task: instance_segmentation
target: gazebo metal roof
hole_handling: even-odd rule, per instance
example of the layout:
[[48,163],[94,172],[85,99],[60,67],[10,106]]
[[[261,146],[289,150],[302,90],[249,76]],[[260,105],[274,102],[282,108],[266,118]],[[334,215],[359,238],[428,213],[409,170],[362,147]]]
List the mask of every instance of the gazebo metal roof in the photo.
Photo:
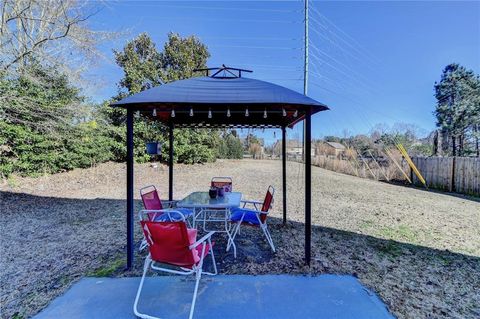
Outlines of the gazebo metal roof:
[[313,114],[328,109],[326,105],[297,92],[275,84],[259,80],[237,76],[211,76],[197,77],[176,81],[155,87],[125,98],[111,105],[137,111],[164,123],[171,123],[176,126],[189,127],[226,127],[230,126],[251,127],[291,127],[296,123],[304,119],[307,109]]
[[[287,88],[268,82],[241,77],[242,73],[251,71],[223,66],[219,68],[203,69],[197,71],[206,71],[206,76],[176,81],[158,86],[130,96],[112,104],[112,106],[125,108],[127,112],[127,137],[126,141],[127,151],[127,269],[133,265],[134,176],[133,130],[134,113],[139,112],[143,115],[166,124],[169,128],[169,200],[173,200],[173,127],[274,127],[282,129],[282,154],[283,222],[287,220],[286,181],[286,127],[292,127],[300,121],[304,120],[305,124],[304,144],[306,149],[305,154],[310,154],[311,144],[311,115],[329,109],[326,105]],[[311,257],[311,156],[305,156],[305,260],[309,264]],[[210,77],[209,74],[211,70],[216,70]]]

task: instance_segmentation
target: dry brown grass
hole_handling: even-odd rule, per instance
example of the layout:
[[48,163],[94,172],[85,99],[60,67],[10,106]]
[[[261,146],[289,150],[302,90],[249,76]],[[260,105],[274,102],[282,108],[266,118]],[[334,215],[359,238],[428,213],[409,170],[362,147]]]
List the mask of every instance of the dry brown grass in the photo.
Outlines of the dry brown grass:
[[[480,239],[480,203],[470,198],[393,185],[332,172],[316,167],[312,168],[313,210],[313,261],[310,268],[303,263],[304,196],[303,165],[288,162],[288,226],[281,226],[281,165],[279,161],[259,160],[229,160],[212,164],[189,166],[179,165],[175,166],[175,197],[180,198],[195,190],[207,189],[212,176],[233,176],[235,190],[242,192],[247,199],[261,199],[269,183],[277,187],[276,201],[271,216],[271,231],[279,253],[271,254],[265,241],[256,229],[246,229],[238,239],[239,257],[235,261],[230,254],[223,253],[224,237],[216,237],[219,268],[222,273],[242,273],[246,274],[277,273],[315,274],[330,273],[353,274],[379,294],[393,313],[400,318],[480,318]],[[118,269],[119,258],[123,258],[125,239],[125,165],[106,163],[94,168],[38,178],[19,178],[1,187],[0,244],[0,264],[2,317],[8,318],[17,312],[29,317],[61,293],[78,278],[88,274],[139,275],[142,261],[140,257],[133,272],[125,273]],[[146,165],[135,165],[135,189],[148,184],[158,184],[163,198],[167,195],[167,168],[161,164],[157,170]],[[141,240],[141,232],[136,228],[136,242]]]
[[[313,165],[329,170],[358,177],[376,180],[389,181],[393,180],[398,181],[406,181],[405,177],[391,159],[389,157],[386,163],[380,163],[373,159],[369,158],[362,158],[353,155],[353,151],[348,149],[346,154],[343,158],[335,157],[337,156],[321,155],[315,156],[312,161]],[[402,165],[402,169],[409,175],[409,169],[408,165],[402,162],[401,156],[396,156],[394,155],[397,162]]]

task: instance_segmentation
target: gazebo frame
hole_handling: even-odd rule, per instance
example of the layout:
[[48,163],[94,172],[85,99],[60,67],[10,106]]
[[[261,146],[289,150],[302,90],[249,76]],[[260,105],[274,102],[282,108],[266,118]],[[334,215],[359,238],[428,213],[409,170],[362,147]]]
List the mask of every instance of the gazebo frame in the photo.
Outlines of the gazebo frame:
[[[111,105],[126,108],[127,112],[126,124],[127,174],[127,269],[131,268],[133,264],[134,248],[134,147],[134,113],[138,112],[164,123],[169,127],[169,155],[168,159],[169,171],[169,200],[173,200],[173,159],[174,151],[173,146],[174,138],[173,131],[175,127],[184,127],[217,128],[221,127],[262,128],[280,128],[282,132],[282,178],[283,200],[283,224],[287,222],[286,143],[286,127],[292,127],[304,119],[305,175],[305,261],[309,266],[311,258],[311,122],[312,114],[329,109],[327,106],[294,91],[266,82],[250,79],[241,78],[243,72],[252,72],[248,70],[230,68],[223,65],[219,68],[201,69],[196,71],[206,72],[207,77],[177,81],[147,90],[131,96]],[[170,88],[183,88],[191,80],[202,81],[199,85],[208,86],[209,91],[228,83],[230,90],[235,89],[235,84],[244,85],[260,86],[263,90],[257,100],[248,101],[231,99],[215,100],[209,103],[202,99],[190,100],[180,96],[178,100],[164,97],[171,93]],[[271,96],[269,101],[264,95]],[[218,116],[228,112],[227,116]],[[194,109],[196,116],[191,116]],[[238,82],[224,82],[234,80]],[[215,71],[211,76],[211,71]]]

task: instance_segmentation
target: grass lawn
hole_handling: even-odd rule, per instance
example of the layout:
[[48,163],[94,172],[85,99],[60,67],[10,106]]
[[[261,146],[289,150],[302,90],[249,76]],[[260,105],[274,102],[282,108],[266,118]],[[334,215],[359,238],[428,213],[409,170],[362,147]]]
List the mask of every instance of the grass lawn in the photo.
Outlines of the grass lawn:
[[[195,190],[207,190],[211,176],[233,176],[235,190],[243,193],[245,199],[262,199],[269,183],[276,187],[274,208],[269,220],[273,238],[279,252],[272,254],[258,229],[244,229],[237,241],[238,259],[224,252],[225,238],[217,236],[218,265],[220,273],[245,274],[288,273],[309,274],[335,273],[352,274],[380,295],[392,313],[400,318],[480,318],[480,203],[478,199],[388,184],[336,173],[315,167],[312,171],[313,246],[311,267],[305,266],[303,260],[304,225],[303,166],[297,163],[288,163],[288,224],[284,227],[281,222],[282,211],[281,166],[280,161],[230,160],[211,164],[175,167],[175,197],[180,198]],[[134,271],[122,272],[125,244],[125,165],[108,162],[93,168],[37,178],[12,178],[1,187],[0,222],[1,227],[0,262],[2,318],[28,317],[37,312],[82,276],[128,276],[141,274],[143,255],[137,257]],[[167,197],[168,169],[162,165],[155,169],[146,164],[135,166],[135,189],[150,184],[157,184],[163,198]],[[136,242],[142,238],[136,225]]]

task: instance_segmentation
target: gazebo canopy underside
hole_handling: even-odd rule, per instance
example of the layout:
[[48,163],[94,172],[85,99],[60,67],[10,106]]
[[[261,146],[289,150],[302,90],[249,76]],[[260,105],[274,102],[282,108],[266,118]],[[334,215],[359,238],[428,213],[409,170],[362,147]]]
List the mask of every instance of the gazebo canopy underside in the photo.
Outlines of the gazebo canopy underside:
[[[170,103],[158,103],[146,105],[132,105],[125,108],[137,111],[142,115],[154,121],[158,121],[168,125],[172,124],[176,127],[215,128],[241,127],[270,128],[292,127],[297,123],[303,120],[307,111],[307,107],[303,105],[284,105],[280,107],[277,105],[260,105],[249,104],[249,106],[228,104],[229,105],[208,105],[200,104],[178,105],[174,106]],[[172,110],[176,116],[172,118]]]

